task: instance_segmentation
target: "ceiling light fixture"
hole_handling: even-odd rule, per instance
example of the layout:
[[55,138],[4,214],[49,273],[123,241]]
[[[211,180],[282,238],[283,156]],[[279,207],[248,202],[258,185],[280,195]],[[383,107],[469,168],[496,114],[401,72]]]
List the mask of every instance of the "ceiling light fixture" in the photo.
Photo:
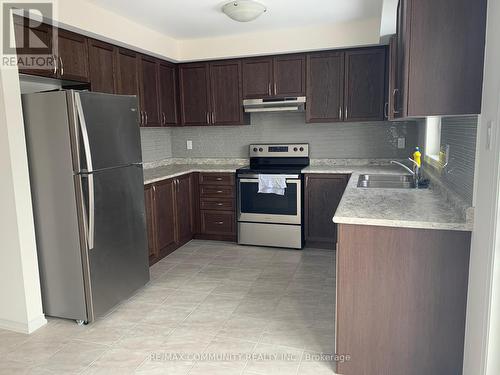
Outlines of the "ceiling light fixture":
[[264,5],[258,2],[251,0],[239,0],[235,1],[232,1],[223,5],[222,10],[227,16],[236,21],[241,22],[248,22],[254,20],[264,13],[267,9]]

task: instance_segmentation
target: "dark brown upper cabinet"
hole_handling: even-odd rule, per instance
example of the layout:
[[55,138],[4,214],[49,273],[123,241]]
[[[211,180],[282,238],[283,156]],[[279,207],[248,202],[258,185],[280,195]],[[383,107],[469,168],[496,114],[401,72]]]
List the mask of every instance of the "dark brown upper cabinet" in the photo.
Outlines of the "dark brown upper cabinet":
[[214,125],[235,125],[242,124],[247,120],[248,115],[243,113],[242,102],[242,92],[241,88],[242,68],[240,59],[232,61],[227,61],[213,62],[209,64],[210,76],[211,108],[211,123]]
[[[87,40],[85,36],[61,29],[45,24],[38,24],[30,26],[30,20],[22,17],[14,17],[14,28],[17,52],[20,57],[24,55],[39,56],[43,58],[42,60],[47,62],[44,67],[35,68],[31,66],[24,65],[24,59],[20,58],[19,71],[21,73],[82,82],[89,82],[89,64]],[[30,59],[25,62],[36,61],[36,59]]]
[[[40,76],[53,77],[57,76],[56,58],[53,54],[52,32],[53,27],[46,24],[38,24],[30,28],[29,19],[21,17],[14,16],[14,30],[17,54],[21,57],[18,61],[18,68],[20,73]],[[35,68],[31,65],[30,60],[21,58],[25,55],[39,56],[50,56],[43,68]]]
[[243,98],[247,99],[264,98],[273,96],[272,92],[273,88],[272,86],[273,82],[273,61],[272,57],[265,57],[263,58],[256,58],[244,59],[242,65],[242,76]]
[[181,107],[181,119],[183,125],[199,125],[201,126],[210,124],[210,104],[209,81],[209,67],[207,63],[182,64],[179,69],[179,80],[181,99],[180,105]]
[[143,126],[145,122],[145,117],[140,106],[140,94],[138,72],[139,74],[139,55],[132,51],[121,48],[117,48],[115,56],[116,67],[115,82],[115,91],[117,94],[128,95],[135,95],[138,97],[139,113],[139,125]]
[[90,82],[89,71],[89,66],[88,51],[87,38],[81,35],[61,29],[58,29],[57,46],[56,50],[58,77],[64,79],[82,82]]
[[115,87],[114,87],[116,68],[115,59],[116,47],[112,45],[93,39],[88,39],[89,61],[89,73],[91,87],[91,91],[115,94]]
[[362,121],[383,120],[385,101],[386,50],[383,46],[382,48],[368,48],[349,51],[345,52],[345,77],[344,116],[345,121]]
[[397,79],[394,95],[394,110],[397,118],[418,117],[436,115],[445,116],[454,115],[477,114],[481,113],[481,106],[483,75],[487,0],[470,1],[466,0],[400,0],[398,8],[397,49],[397,62],[394,66]]
[[243,114],[241,87],[241,61],[230,61],[184,64],[180,66],[179,71],[181,106],[181,117],[183,125],[236,125],[248,123],[248,116]]
[[396,89],[396,84],[397,79],[396,75],[397,53],[397,38],[395,35],[390,38],[389,44],[388,67],[388,89],[386,106],[384,112],[385,117],[389,120],[394,120],[396,117],[396,105],[395,100],[397,92]]
[[262,98],[280,96],[301,96],[305,95],[306,88],[305,69],[306,62],[305,55],[302,54],[286,55],[271,57],[243,59],[243,99]]
[[297,55],[288,55],[278,56],[274,58],[274,75],[273,92],[274,96],[304,96],[306,91],[306,59],[304,54],[299,54]]
[[117,94],[128,95],[139,95],[138,69],[139,55],[135,52],[126,49],[118,48],[116,52],[116,73],[115,90]]
[[325,52],[309,54],[307,58],[307,90],[306,95],[307,99],[306,112],[306,122],[332,122],[343,121],[344,91],[344,52]]
[[376,121],[384,119],[385,100],[386,54],[386,47],[370,47],[361,49],[342,51],[331,51],[308,54],[307,63],[307,90],[306,121],[310,123],[349,121]]
[[140,92],[140,99],[142,119],[142,126],[151,127],[157,127],[162,125],[159,107],[159,65],[156,59],[148,56],[142,55],[139,60],[139,75],[138,73]]
[[178,103],[177,98],[178,94],[177,69],[175,65],[160,60],[159,65],[159,98],[160,114],[161,126],[174,126],[178,124]]

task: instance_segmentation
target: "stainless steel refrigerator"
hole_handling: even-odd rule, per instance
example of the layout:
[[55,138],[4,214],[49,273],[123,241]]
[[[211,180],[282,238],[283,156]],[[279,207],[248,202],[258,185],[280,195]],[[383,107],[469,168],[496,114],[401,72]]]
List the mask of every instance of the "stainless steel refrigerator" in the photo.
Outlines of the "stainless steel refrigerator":
[[29,165],[44,313],[49,316],[73,319],[79,322],[89,322],[106,313],[149,281],[148,253],[145,216],[143,178],[137,98],[133,96],[123,96],[68,90],[28,94],[22,96]]

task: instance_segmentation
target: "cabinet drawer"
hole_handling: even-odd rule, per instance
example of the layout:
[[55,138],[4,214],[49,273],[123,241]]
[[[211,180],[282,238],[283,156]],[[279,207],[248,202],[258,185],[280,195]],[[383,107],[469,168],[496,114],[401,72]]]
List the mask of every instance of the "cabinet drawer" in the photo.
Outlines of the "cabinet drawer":
[[235,214],[232,212],[225,212],[215,211],[201,210],[201,230],[203,234],[216,234],[231,235],[235,233]]
[[233,173],[199,173],[199,183],[203,185],[223,185],[234,186],[235,182],[234,175]]
[[209,197],[216,198],[220,197],[223,198],[231,198],[235,196],[234,190],[235,190],[233,186],[228,186],[208,185],[200,185],[200,197],[203,198],[211,198]]
[[209,198],[205,198],[201,200],[200,205],[200,209],[205,210],[215,210],[230,211],[234,211],[235,207],[235,203],[234,199],[225,199]]

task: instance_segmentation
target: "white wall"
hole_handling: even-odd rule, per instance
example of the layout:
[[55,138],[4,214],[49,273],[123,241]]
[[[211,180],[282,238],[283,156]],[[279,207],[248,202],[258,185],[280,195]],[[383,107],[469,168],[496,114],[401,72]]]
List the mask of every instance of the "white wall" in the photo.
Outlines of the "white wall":
[[179,50],[179,42],[175,39],[150,29],[112,12],[97,6],[84,0],[53,0],[55,5],[54,18],[60,23],[62,27],[91,36],[98,36],[100,40],[105,40],[121,46],[130,47],[136,50],[149,53],[156,56],[176,61],[180,59]]
[[174,61],[180,62],[206,59],[225,58],[328,49],[378,44],[380,35],[380,18],[340,23],[331,26],[309,27],[293,29],[274,30],[270,32],[258,32],[221,37],[178,40],[157,32],[84,0],[56,0],[55,19],[65,28],[91,36],[99,36],[100,39]]
[[[497,227],[497,230],[493,268],[492,298],[491,302],[490,317],[491,317],[488,342],[488,350],[487,375],[496,375],[500,374],[500,228]],[[497,224],[500,219],[500,203],[498,206],[497,219]]]
[[367,45],[374,45],[379,43],[380,18],[350,22],[340,23],[329,26],[277,30],[234,35],[212,38],[203,38],[188,40],[181,40],[180,45],[180,59],[185,61],[259,55],[329,49]]
[[20,90],[17,69],[1,68],[0,73],[0,227],[0,327],[26,333],[30,333],[46,323],[42,310],[38,267],[28,169],[20,96]]
[[[499,328],[500,310],[498,293],[500,288],[499,274],[500,250],[495,238],[499,229],[497,225],[499,188],[499,169],[500,137],[499,132],[500,72],[498,68],[500,61],[500,25],[497,21],[500,17],[500,1],[488,1],[488,20],[483,91],[482,110],[478,132],[478,141],[476,161],[475,224],[472,241],[469,282],[464,368],[464,375],[500,375],[500,335]],[[488,141],[488,127],[491,127],[491,142]],[[493,267],[496,269],[495,284],[493,285]],[[492,292],[496,292],[496,298],[492,299]]]

